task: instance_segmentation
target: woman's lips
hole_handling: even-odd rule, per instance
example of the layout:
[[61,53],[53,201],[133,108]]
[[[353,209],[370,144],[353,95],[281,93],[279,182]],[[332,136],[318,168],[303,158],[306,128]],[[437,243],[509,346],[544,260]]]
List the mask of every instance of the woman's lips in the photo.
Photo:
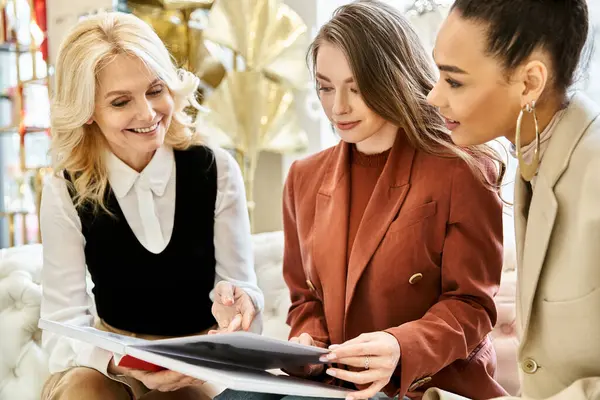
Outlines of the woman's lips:
[[361,121],[354,121],[352,122],[336,122],[336,125],[338,129],[343,130],[348,130],[352,129],[358,125]]
[[459,127],[460,126],[460,122],[444,117],[445,124],[448,130],[452,131]]

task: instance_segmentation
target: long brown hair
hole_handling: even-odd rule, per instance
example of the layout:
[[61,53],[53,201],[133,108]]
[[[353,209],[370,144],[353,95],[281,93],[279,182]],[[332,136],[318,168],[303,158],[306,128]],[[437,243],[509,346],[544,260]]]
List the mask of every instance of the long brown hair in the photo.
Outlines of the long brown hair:
[[[376,0],[362,0],[337,8],[332,17],[319,31],[309,48],[307,61],[314,72],[320,44],[327,42],[341,49],[345,54],[362,97],[368,107],[386,120],[404,129],[409,141],[415,148],[434,155],[448,157],[461,157],[486,186],[498,192],[506,167],[501,157],[492,147],[485,145],[462,147],[453,143],[437,108],[427,103],[427,96],[436,82],[433,65],[417,35],[406,18],[394,7]],[[499,164],[499,174],[496,182],[489,182],[486,178],[485,166],[481,159],[490,159]]]

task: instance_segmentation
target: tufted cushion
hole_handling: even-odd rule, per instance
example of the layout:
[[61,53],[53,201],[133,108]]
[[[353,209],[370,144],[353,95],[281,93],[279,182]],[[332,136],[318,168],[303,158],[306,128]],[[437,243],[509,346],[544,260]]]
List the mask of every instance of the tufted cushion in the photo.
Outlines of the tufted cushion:
[[0,250],[0,400],[21,399],[25,400],[38,398],[43,383],[48,375],[46,355],[40,346],[41,332],[37,327],[40,311],[41,290],[40,281],[42,258],[42,250],[41,245],[29,245],[20,247]]
[[516,308],[515,304],[516,288],[516,270],[508,270],[503,273],[500,289],[495,299],[498,313],[497,323],[492,332],[492,338],[496,352],[498,366],[496,380],[512,395],[518,395],[520,391],[518,364],[517,356],[519,344],[516,331]]
[[285,322],[290,303],[289,293],[282,275],[283,245],[283,232],[279,231],[271,232],[261,233],[253,235],[254,239],[255,269],[257,274],[258,284],[264,294],[265,298],[264,327],[263,334],[267,336],[283,339],[288,339],[289,328]]

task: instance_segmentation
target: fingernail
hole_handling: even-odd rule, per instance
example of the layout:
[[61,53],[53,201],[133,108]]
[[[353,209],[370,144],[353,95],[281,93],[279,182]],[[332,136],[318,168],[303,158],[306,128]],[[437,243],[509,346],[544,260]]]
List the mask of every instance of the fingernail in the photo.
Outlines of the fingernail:
[[346,397],[346,400],[354,400],[354,398],[350,396]]
[[331,353],[329,354],[325,357],[329,360],[333,360],[337,358],[336,354],[335,353]]
[[324,362],[326,362],[330,360],[326,357],[328,356],[321,356],[319,359],[319,361]]
[[333,377],[337,376],[336,375],[336,374],[335,370],[329,369],[328,370],[327,368],[326,373],[329,375]]
[[331,345],[330,344],[329,349],[333,349],[332,350],[336,348],[340,347],[340,345],[334,344],[335,345]]

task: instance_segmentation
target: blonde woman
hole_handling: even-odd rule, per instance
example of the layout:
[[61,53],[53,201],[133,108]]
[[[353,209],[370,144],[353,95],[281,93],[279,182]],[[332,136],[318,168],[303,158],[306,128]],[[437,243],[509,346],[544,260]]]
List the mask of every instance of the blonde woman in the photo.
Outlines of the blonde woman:
[[[283,203],[285,240],[284,275],[291,292],[292,305],[287,319],[291,327],[291,340],[332,350],[323,363],[290,373],[355,389],[348,397],[362,399],[380,396],[419,399],[428,386],[437,386],[480,399],[506,394],[494,379],[496,360],[489,334],[497,319],[493,297],[498,290],[502,266],[502,205],[495,186],[499,177],[491,150],[483,146],[463,150],[452,143],[439,112],[425,100],[436,80],[433,67],[412,27],[395,7],[374,1],[359,1],[340,7],[318,33],[312,45],[309,59],[313,66],[321,105],[342,141],[338,145],[293,163],[287,179]],[[272,398],[227,390],[218,399]]]
[[[42,190],[41,225],[44,252],[42,317],[66,323],[96,326],[101,329],[150,339],[204,333],[211,329],[260,329],[260,318],[255,318],[263,308],[263,296],[256,284],[249,226],[243,183],[238,165],[225,151],[203,145],[199,134],[190,129],[191,122],[183,110],[188,105],[199,107],[193,98],[199,82],[191,73],[176,69],[165,46],[150,26],[130,14],[105,13],[82,20],[71,30],[60,47],[56,67],[55,93],[52,102],[52,160],[55,173]],[[42,399],[184,399],[202,395],[201,383],[171,371],[150,373],[117,367],[110,352],[45,332],[42,345],[49,351],[51,376],[44,388]],[[86,290],[86,271],[90,272],[97,318],[93,321],[90,299]]]

